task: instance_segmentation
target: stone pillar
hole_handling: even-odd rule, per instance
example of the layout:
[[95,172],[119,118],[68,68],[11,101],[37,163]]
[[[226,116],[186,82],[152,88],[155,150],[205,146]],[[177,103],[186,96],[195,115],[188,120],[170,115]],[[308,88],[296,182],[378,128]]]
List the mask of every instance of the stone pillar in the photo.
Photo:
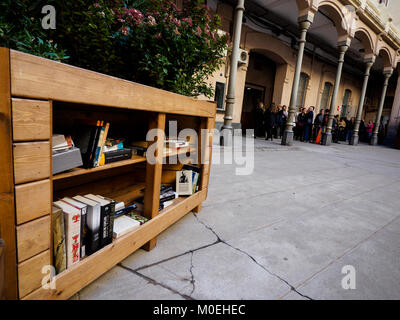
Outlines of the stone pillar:
[[359,141],[359,134],[358,136],[360,126],[363,109],[365,99],[366,91],[369,79],[370,73],[371,68],[375,61],[375,57],[372,58],[367,60],[366,63],[366,69],[364,75],[364,79],[362,87],[360,99],[356,118],[352,137],[350,139],[349,144],[352,145],[357,145]]
[[397,85],[395,93],[394,101],[392,106],[390,118],[388,123],[387,136],[385,140],[385,144],[389,145],[393,145],[395,141],[399,127],[400,123],[400,71],[399,73],[399,77],[397,81]]
[[233,112],[235,101],[236,82],[237,76],[238,63],[240,42],[241,33],[244,8],[244,0],[238,0],[238,2],[235,11],[234,26],[234,30],[232,46],[232,51],[230,65],[230,72],[227,93],[226,102],[226,106],[224,118],[224,124],[221,129],[226,131],[221,134],[220,143],[222,145],[227,145],[231,139],[224,136],[227,134],[232,134],[233,130],[232,126]]
[[281,144],[289,146],[293,144],[293,124],[294,118],[296,111],[297,97],[299,84],[303,58],[307,32],[313,21],[313,15],[307,15],[298,19],[299,23],[299,28],[301,32],[299,43],[299,47],[297,60],[295,69],[295,73],[292,88],[290,103],[288,112],[288,116],[284,133],[282,139]]
[[344,56],[346,52],[350,45],[347,42],[339,44],[340,56],[339,54],[338,64],[335,82],[332,97],[328,121],[326,132],[322,136],[321,144],[327,146],[331,144],[332,138],[332,128],[334,115],[336,107],[337,95],[339,90],[341,78],[342,70],[344,62]]
[[383,86],[382,93],[380,100],[379,106],[374,125],[373,133],[370,142],[371,145],[377,145],[378,141],[378,135],[379,127],[383,109],[387,89],[390,76],[392,75],[393,71],[392,69],[388,70],[385,70],[383,73],[385,78]]

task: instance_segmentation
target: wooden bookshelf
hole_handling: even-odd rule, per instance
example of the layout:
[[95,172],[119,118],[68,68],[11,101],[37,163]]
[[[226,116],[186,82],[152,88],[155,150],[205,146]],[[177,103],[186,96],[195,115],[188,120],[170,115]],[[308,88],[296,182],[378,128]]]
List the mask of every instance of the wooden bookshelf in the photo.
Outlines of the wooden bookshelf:
[[[139,248],[150,250],[156,245],[158,235],[190,211],[198,212],[207,195],[213,133],[216,109],[215,103],[197,100],[172,93],[4,48],[0,48],[0,110],[3,116],[0,120],[0,191],[0,233],[5,242],[5,295],[7,299],[67,299],[93,281]],[[56,276],[56,290],[46,290],[41,287],[42,274],[41,267],[52,264],[51,207],[53,199],[87,193],[101,194],[128,204],[144,196],[144,215],[150,220],[130,233],[118,239]],[[53,132],[61,127],[67,127],[72,119],[82,118],[109,121],[113,127],[129,133],[139,128],[144,132],[133,132],[141,136],[146,136],[146,130],[161,129],[163,133],[168,120],[177,120],[178,127],[195,129],[200,137],[200,130],[207,129],[208,136],[199,139],[198,146],[163,152],[163,138],[156,141],[156,164],[151,164],[143,157],[134,155],[129,159],[90,169],[76,168],[53,176],[51,149]],[[179,165],[163,165],[174,156],[196,151],[198,159],[203,155],[199,190],[193,196],[177,198],[172,205],[158,212],[161,181],[173,183],[174,170],[179,170]]]

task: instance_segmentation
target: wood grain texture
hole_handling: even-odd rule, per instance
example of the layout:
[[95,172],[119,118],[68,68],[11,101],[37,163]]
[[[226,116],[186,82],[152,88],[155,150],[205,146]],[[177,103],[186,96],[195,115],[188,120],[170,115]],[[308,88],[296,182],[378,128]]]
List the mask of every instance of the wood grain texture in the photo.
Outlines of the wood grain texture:
[[18,225],[22,224],[40,217],[50,214],[51,208],[51,185],[49,179],[15,186],[16,220]]
[[[199,185],[199,190],[204,190],[207,196],[208,188],[209,178],[212,156],[212,147],[215,122],[215,118],[203,118],[200,125],[199,130],[198,155],[198,160],[201,165],[201,171]],[[193,210],[195,213],[199,213],[201,210],[201,204]]]
[[14,187],[13,168],[13,161],[12,138],[11,134],[12,130],[11,111],[10,78],[10,73],[9,50],[4,48],[0,48],[0,151],[0,238],[4,239],[5,245],[5,295],[6,299],[17,299],[18,295],[17,290],[16,246],[15,229]]
[[16,184],[24,183],[44,179],[50,177],[51,161],[50,162],[51,147],[49,142],[31,142],[29,143],[14,143],[14,175]]
[[[165,126],[166,114],[158,114],[149,122],[149,130],[154,129],[159,129],[159,135],[156,142],[156,153],[155,151],[156,159],[156,163],[154,164],[146,163],[146,183],[144,199],[144,210],[143,215],[149,219],[151,219],[158,215],[159,210],[160,194],[160,189],[162,172],[163,149],[165,137]],[[143,248],[148,251],[153,249],[156,244],[156,238],[149,241]]]
[[161,211],[160,214],[134,231],[122,237],[117,239],[111,244],[83,260],[69,269],[55,277],[57,288],[54,290],[46,290],[40,288],[23,298],[31,300],[67,299],[96,279],[133,252],[141,247],[188,213],[205,199],[205,189],[187,198],[178,198],[173,205]]
[[208,117],[214,117],[216,113],[216,104],[212,102],[197,100],[191,98],[154,88],[68,65],[20,52],[11,50],[11,72],[12,82],[11,91],[13,96],[78,103],[150,111]]
[[34,100],[20,99],[12,98],[13,138],[14,141],[26,141],[45,140],[49,140],[51,136],[51,129],[50,106],[49,101]]
[[41,253],[28,260],[25,261],[18,265],[19,293],[20,298],[22,298],[33,291],[41,287],[41,282],[45,274],[42,274],[42,267],[50,264],[50,250]]
[[4,300],[5,298],[5,251],[4,242],[1,238],[0,241],[0,300]]
[[17,233],[18,263],[30,258],[50,248],[50,215],[26,223],[16,227]]

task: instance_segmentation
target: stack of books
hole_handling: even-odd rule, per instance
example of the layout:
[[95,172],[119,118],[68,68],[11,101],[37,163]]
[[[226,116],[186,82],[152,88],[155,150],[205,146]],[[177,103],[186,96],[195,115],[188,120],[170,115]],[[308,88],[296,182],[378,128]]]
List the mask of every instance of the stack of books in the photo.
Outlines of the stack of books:
[[[174,200],[178,198],[178,194],[174,191],[172,186],[168,185],[161,185],[160,190],[160,194],[159,211],[163,210],[164,209],[173,204]],[[143,212],[144,210],[144,198],[141,198],[135,202],[137,209],[135,209],[139,212]],[[145,191],[144,189],[141,191]]]
[[144,217],[140,216],[137,212],[133,212],[136,206],[130,206],[126,208],[123,202],[118,202],[100,195],[87,194],[83,196],[79,195],[72,197],[65,197],[53,203],[52,226],[53,224],[53,257],[57,275],[58,274],[77,263],[82,259],[92,254],[111,243],[113,238],[119,237],[134,230],[147,221]]
[[55,174],[81,166],[83,164],[81,154],[79,148],[75,147],[70,135],[65,136],[62,134],[53,134],[52,139],[52,152],[53,168],[52,173]]
[[198,191],[201,172],[200,166],[185,164],[181,171],[176,171],[176,192],[179,196],[184,195],[192,195]]

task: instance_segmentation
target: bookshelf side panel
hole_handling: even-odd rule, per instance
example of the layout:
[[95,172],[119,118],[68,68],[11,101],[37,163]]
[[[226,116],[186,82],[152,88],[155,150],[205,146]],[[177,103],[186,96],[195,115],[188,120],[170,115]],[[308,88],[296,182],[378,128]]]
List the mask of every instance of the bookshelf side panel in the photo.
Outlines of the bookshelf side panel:
[[12,133],[12,126],[10,82],[10,53],[8,49],[0,48],[0,151],[0,237],[5,241],[5,270],[0,270],[0,272],[4,272],[5,284],[5,299],[17,299],[17,268],[16,263],[17,259],[16,246],[15,223],[14,189],[13,166]]

